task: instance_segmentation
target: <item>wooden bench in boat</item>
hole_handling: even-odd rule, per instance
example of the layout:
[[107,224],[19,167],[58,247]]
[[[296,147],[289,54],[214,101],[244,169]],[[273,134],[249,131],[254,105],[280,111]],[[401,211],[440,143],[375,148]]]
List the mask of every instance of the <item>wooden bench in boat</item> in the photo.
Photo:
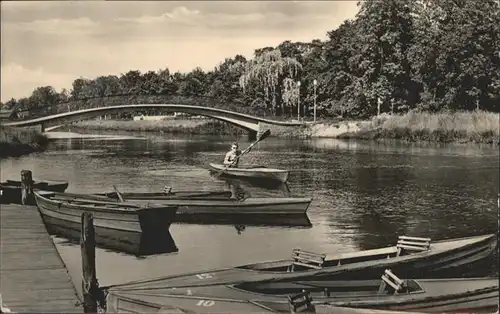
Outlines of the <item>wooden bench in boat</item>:
[[292,296],[288,296],[288,301],[290,308],[290,312],[293,313],[299,313],[303,312],[314,313],[316,312],[315,307],[312,303],[312,297],[310,296],[310,292],[303,290],[302,292]]
[[388,269],[386,269],[384,273],[381,278],[382,278],[382,280],[378,293],[380,294],[384,293],[384,292],[388,285],[394,289],[394,294],[397,294],[403,290],[404,286],[404,281],[400,279]]
[[298,249],[294,249],[292,256],[293,262],[290,267],[290,271],[294,271],[295,266],[302,266],[307,268],[320,269],[322,268],[326,258],[326,254],[320,254],[312,252],[305,251]]
[[390,259],[388,258],[400,256],[405,252],[414,251],[422,252],[430,249],[430,238],[424,238],[414,237],[400,236],[396,246],[377,249],[354,252],[350,252],[339,254],[326,255],[325,262],[328,266],[339,266],[355,262],[360,262],[385,258]]
[[430,249],[430,244],[431,240],[430,238],[412,237],[404,236],[400,236],[396,246],[397,248],[397,255],[395,256],[399,256],[405,251],[420,251],[418,252],[426,251]]

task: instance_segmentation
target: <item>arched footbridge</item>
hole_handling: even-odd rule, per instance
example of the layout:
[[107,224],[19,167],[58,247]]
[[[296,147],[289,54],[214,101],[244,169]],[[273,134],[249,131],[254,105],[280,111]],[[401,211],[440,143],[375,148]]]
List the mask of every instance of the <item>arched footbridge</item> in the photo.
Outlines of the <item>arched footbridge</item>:
[[21,121],[16,121],[4,122],[2,125],[16,127],[23,127],[40,125],[42,131],[55,126],[67,124],[72,122],[84,120],[109,114],[113,114],[127,112],[136,112],[142,109],[162,109],[168,112],[181,112],[194,115],[204,116],[226,122],[237,126],[249,131],[250,138],[256,137],[260,130],[260,123],[264,123],[285,126],[300,126],[302,122],[289,122],[272,120],[222,109],[190,105],[170,104],[135,104],[133,105],[128,105],[110,106],[86,109],[57,114]]

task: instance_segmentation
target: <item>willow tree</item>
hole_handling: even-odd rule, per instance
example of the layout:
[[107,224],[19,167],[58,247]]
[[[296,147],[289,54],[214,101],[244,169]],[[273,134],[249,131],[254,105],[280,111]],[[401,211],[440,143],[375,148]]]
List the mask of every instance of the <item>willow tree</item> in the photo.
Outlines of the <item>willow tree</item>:
[[290,104],[289,99],[293,99],[293,96],[287,95],[283,98],[283,93],[292,93],[291,90],[285,87],[284,83],[291,80],[296,81],[299,76],[303,66],[294,58],[287,57],[283,57],[279,49],[276,49],[264,52],[248,62],[247,62],[244,74],[240,78],[240,85],[243,89],[245,93],[262,91],[264,96],[264,101],[267,107],[271,108],[273,115],[279,115],[284,113],[285,109],[285,103],[288,107]]

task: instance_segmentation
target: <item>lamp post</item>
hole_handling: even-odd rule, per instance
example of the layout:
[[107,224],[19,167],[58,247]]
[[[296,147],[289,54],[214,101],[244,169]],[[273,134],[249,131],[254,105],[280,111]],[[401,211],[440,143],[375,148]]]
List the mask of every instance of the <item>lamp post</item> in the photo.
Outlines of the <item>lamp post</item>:
[[298,121],[300,121],[300,90],[301,82],[299,81],[297,82],[298,94],[298,101],[297,106],[298,114],[297,112]]
[[313,80],[314,90],[314,122],[316,122],[316,96],[317,80],[315,79]]

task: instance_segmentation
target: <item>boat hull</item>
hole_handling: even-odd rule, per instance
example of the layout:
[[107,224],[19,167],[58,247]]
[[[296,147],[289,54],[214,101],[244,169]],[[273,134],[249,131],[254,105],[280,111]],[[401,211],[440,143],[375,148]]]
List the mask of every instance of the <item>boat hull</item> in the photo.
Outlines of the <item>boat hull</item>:
[[[22,196],[21,187],[21,182],[14,180],[8,180],[5,182],[0,183],[1,196],[0,197],[0,203],[10,203],[21,204],[21,194]],[[34,181],[33,186],[32,184],[33,189],[37,189],[42,190],[58,192],[64,192],[68,187],[69,183],[65,181]]]
[[304,215],[312,201],[312,198],[248,198],[243,201],[227,199],[223,200],[211,199],[188,199],[184,200],[180,199],[176,200],[148,199],[137,199],[129,198],[128,201],[140,204],[154,203],[166,205],[178,206],[177,216],[190,215],[256,215]]
[[[243,200],[234,200],[227,197],[218,197],[210,196],[206,198],[200,196],[192,198],[169,198],[159,193],[121,193],[123,198],[129,202],[140,204],[146,204],[151,203],[174,206],[178,207],[176,221],[187,219],[191,216],[204,215],[213,215],[217,216],[221,215],[234,216],[280,216],[291,215],[304,216],[309,208],[312,198],[258,198],[250,197]],[[116,193],[106,193],[108,194],[90,195],[86,196],[96,200],[102,200],[106,197],[116,202],[120,201]]]
[[[215,199],[222,200],[230,198],[232,192],[228,191],[211,191],[207,192],[203,191],[175,191],[167,193],[157,192],[122,192],[120,193],[124,199],[148,199],[155,200],[188,199]],[[115,199],[119,199],[116,192],[111,192],[109,193],[98,193],[93,195],[104,197],[107,197]]]
[[[391,269],[394,273],[416,278],[447,278],[455,277],[462,267],[466,267],[473,261],[484,259],[492,253],[497,246],[497,235],[488,235],[433,242],[428,251],[412,253],[407,255],[395,256],[396,246],[358,252],[327,255],[323,267],[319,269],[303,268],[298,266],[292,271],[287,271],[293,260],[282,260],[251,264],[222,269],[216,269],[165,277],[156,281],[155,285],[174,287],[183,287],[207,285],[233,284],[247,282],[291,282],[299,280],[331,281],[336,280],[356,280],[379,279],[385,269]],[[440,273],[441,269],[454,269],[456,273]],[[133,284],[143,286],[145,282],[139,281]],[[337,260],[341,261],[339,266]],[[200,278],[201,273],[205,275]]]
[[[287,182],[289,173],[289,171],[285,170],[260,167],[262,168],[228,168],[222,173],[226,176],[229,176],[242,178],[259,179],[264,180],[277,181],[283,183]],[[225,168],[225,166],[221,164],[210,163],[209,165],[210,171],[219,172]]]
[[[130,310],[132,304],[142,304],[147,306],[166,307],[173,307],[198,312],[205,310],[219,313],[256,312],[290,312],[287,295],[294,295],[305,290],[309,292],[317,313],[330,313],[339,307],[427,313],[437,313],[478,312],[491,313],[497,310],[499,298],[498,285],[498,278],[455,278],[457,279],[411,280],[418,288],[410,292],[403,292],[399,294],[394,294],[387,292],[377,293],[381,280],[315,282],[311,281],[294,282],[289,284],[277,283],[261,284],[260,290],[248,290],[244,288],[245,284],[238,286],[217,285],[213,286],[195,286],[183,288],[159,287],[148,289],[144,287],[121,285],[109,288],[108,304],[111,308],[123,311]],[[324,287],[331,291],[331,297],[324,294]]]
[[174,220],[177,208],[172,206],[168,206],[151,208],[145,208],[134,210],[111,210],[104,208],[86,206],[82,206],[56,201],[44,197],[35,190],[35,199],[43,220],[50,232],[64,237],[69,239],[76,240],[80,239],[81,223],[81,216],[83,212],[92,212],[95,231],[96,242],[98,246],[115,248],[121,245],[128,246],[148,246],[144,241],[169,241],[169,229],[171,224]]

